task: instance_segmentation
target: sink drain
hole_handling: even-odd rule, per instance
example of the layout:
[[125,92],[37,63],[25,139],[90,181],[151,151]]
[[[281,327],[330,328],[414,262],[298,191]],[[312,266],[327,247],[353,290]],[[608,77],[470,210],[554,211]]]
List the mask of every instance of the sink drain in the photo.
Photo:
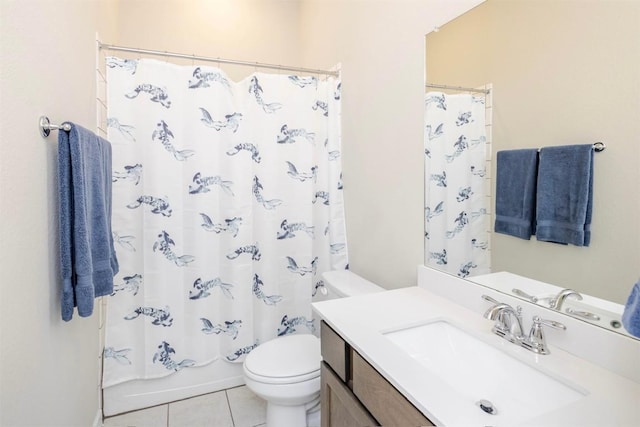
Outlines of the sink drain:
[[480,409],[486,413],[491,415],[495,415],[497,414],[497,410],[493,403],[487,400],[483,399],[479,400],[481,401],[476,402],[476,404]]

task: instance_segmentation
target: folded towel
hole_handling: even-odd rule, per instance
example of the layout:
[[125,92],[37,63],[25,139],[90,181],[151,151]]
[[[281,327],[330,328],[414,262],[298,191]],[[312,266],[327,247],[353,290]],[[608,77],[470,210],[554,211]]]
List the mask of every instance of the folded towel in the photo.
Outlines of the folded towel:
[[537,229],[536,234],[538,240],[581,246],[589,246],[591,234],[590,229],[592,210],[593,165],[593,144],[588,144],[579,145],[547,147],[540,150],[537,190]]
[[62,293],[62,319],[68,321],[72,319],[74,306],[78,306],[78,314],[83,317],[92,315],[95,297],[111,294],[113,290],[113,277],[118,271],[118,264],[114,248],[111,230],[111,147],[108,141],[73,123],[69,132],[60,130],[58,134],[58,179],[60,222],[60,257],[63,286]]
[[497,171],[496,186],[495,219],[494,232],[506,234],[528,240],[535,231],[536,182],[538,165],[538,154],[537,149],[519,149],[517,150],[506,150],[497,152]]
[[622,317],[622,323],[625,328],[630,334],[640,338],[640,279],[633,287],[624,309]]

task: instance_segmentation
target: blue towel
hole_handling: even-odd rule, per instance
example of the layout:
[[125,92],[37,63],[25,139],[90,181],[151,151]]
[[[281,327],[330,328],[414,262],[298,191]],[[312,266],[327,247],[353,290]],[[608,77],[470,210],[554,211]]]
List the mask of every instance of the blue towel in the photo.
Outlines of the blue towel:
[[497,170],[496,185],[495,220],[494,231],[528,240],[535,231],[536,184],[538,164],[538,154],[537,149],[519,149],[498,151],[496,164]]
[[633,287],[624,309],[622,317],[622,323],[625,328],[630,334],[640,338],[640,279]]
[[577,246],[589,246],[591,234],[590,229],[592,210],[593,164],[593,144],[584,144],[583,145],[559,146],[542,148],[540,154],[537,189],[537,240],[565,244],[573,244]]
[[108,141],[73,123],[69,132],[60,130],[58,134],[58,180],[60,219],[60,251],[61,271],[63,286],[61,303],[62,319],[68,321],[72,319],[74,306],[78,306],[78,314],[84,318],[92,314],[95,297],[111,294],[113,290],[113,277],[118,271],[118,264],[114,248],[111,230],[111,146]]

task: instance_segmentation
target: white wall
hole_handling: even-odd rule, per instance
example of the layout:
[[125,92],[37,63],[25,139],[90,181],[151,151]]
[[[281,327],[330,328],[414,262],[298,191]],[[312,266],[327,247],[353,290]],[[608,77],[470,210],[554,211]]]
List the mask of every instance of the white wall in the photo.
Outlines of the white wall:
[[108,1],[0,0],[0,326],[0,426],[92,426],[97,415],[99,394],[98,381],[99,373],[98,316],[63,322],[60,317],[57,223],[56,170],[57,133],[44,140],[36,126],[39,115],[46,114],[55,122],[71,120],[90,128],[96,124],[95,95],[95,32],[111,32],[116,3]]

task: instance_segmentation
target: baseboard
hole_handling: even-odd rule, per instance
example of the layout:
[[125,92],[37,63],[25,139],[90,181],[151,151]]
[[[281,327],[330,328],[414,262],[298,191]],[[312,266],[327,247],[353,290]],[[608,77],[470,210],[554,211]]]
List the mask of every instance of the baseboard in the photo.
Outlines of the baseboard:
[[103,389],[103,411],[105,416],[110,416],[167,403],[199,395],[218,391],[244,384],[244,379],[242,369],[242,364],[222,363],[214,363],[201,367],[184,369],[167,377],[144,380],[134,380],[108,387]]
[[102,427],[103,423],[102,416],[102,412],[100,408],[97,409],[96,415],[93,422],[92,427]]

